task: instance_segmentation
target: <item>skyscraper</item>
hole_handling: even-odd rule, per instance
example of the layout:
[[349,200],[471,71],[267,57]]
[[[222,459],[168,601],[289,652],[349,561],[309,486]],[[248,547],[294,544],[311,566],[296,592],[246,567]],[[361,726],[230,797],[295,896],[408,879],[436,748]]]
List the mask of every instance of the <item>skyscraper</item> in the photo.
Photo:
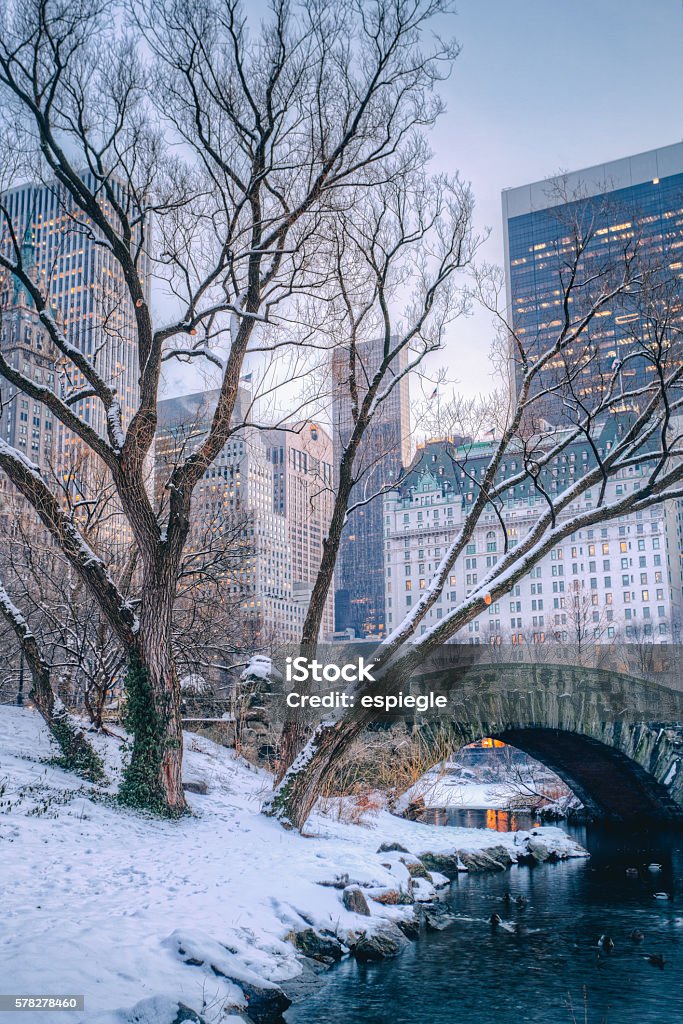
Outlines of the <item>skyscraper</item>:
[[[382,637],[388,631],[385,607],[385,563],[383,529],[382,495],[375,498],[352,512],[343,534],[335,574],[335,623],[337,631],[352,630],[356,637]],[[399,381],[380,405],[360,445],[354,473],[360,477],[351,494],[351,505],[370,497],[398,479],[403,467],[410,462],[410,403],[408,375],[404,372],[408,364],[408,352],[404,347],[387,374],[382,389],[385,393],[392,380],[402,374]],[[332,415],[334,462],[336,472],[354,426],[352,398],[348,384],[349,349],[340,346],[333,352],[332,371],[334,389]],[[383,338],[357,343],[355,375],[361,400],[380,364],[383,354]]]
[[[57,353],[25,287],[9,274],[0,283],[0,350],[8,363],[38,384],[53,387],[55,383],[55,366]],[[51,469],[54,459],[55,422],[50,411],[40,403],[34,401],[0,377],[0,438],[23,454],[44,473]],[[35,263],[32,232],[27,228],[22,245],[22,260],[25,267],[30,268],[38,281],[38,273]],[[0,494],[11,494],[13,490],[4,474],[0,478]]]
[[[286,428],[267,431],[265,439],[273,469],[273,489],[274,511],[286,519],[291,557],[292,594],[295,605],[300,609],[302,624],[321,562],[323,551],[323,539],[327,536],[333,507],[332,441],[326,431],[317,423],[307,421],[290,424]],[[321,628],[321,638],[327,637],[334,631],[334,593],[326,601]]]
[[[122,408],[124,423],[128,423],[137,405],[138,395],[137,339],[134,313],[121,268],[107,247],[99,243],[89,220],[74,204],[62,186],[55,182],[37,184],[30,183],[10,189],[2,197],[16,237],[21,238],[30,230],[32,237],[36,270],[45,283],[46,291],[59,316],[70,343],[89,356],[106,382],[116,389]],[[99,401],[87,396],[75,406],[80,416],[103,434],[106,429],[104,411]],[[70,373],[62,376],[62,387],[66,394],[77,391],[82,384],[73,367],[66,367]],[[59,454],[63,459],[76,440],[60,427],[58,445]],[[149,260],[142,250],[139,263],[149,299],[150,291]],[[87,172],[83,178],[92,188],[96,184]],[[0,240],[4,248],[11,246],[6,233]],[[124,188],[121,184],[119,198],[125,202]]]
[[[607,281],[611,267],[617,275],[627,253],[637,247],[639,267],[658,265],[676,288],[676,276],[683,296],[683,142],[502,192],[508,314],[513,328],[531,353],[543,352],[558,336],[564,315],[563,302],[577,235],[589,241],[578,265],[577,283],[568,308],[571,317],[575,319],[589,299],[591,275],[598,283]],[[559,423],[571,419],[577,400],[592,406],[616,368],[623,366],[619,385],[624,395],[652,373],[652,362],[641,346],[642,329],[634,297],[627,292],[604,306],[575,345],[567,347],[559,358],[543,372],[539,386],[567,380],[567,368],[578,370],[570,388],[564,383],[537,405],[537,412],[550,422]],[[518,389],[522,368],[513,348],[513,382]],[[624,399],[624,410],[638,405],[636,396]]]
[[[227,601],[239,604],[245,620],[249,621],[261,644],[293,643],[299,638],[302,619],[301,608],[294,599],[290,540],[286,517],[275,511],[273,467],[262,432],[247,422],[251,396],[245,389],[240,389],[233,417],[236,429],[198,484],[193,495],[193,530],[188,539],[187,549],[189,553],[211,546],[211,534],[219,545],[226,535],[235,554],[224,568],[215,572],[222,575],[221,590]],[[198,445],[209,430],[218,394],[216,389],[161,401],[158,405],[158,429],[156,443],[155,488],[157,502],[163,513],[165,486],[175,464]]]

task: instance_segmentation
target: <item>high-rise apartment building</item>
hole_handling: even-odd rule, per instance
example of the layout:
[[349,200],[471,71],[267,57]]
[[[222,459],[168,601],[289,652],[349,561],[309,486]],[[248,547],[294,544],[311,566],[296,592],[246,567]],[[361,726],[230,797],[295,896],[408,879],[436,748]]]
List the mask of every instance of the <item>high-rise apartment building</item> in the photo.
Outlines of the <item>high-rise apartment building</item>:
[[[274,511],[286,519],[291,557],[292,597],[304,617],[322,559],[324,539],[328,532],[334,504],[332,440],[327,432],[317,423],[305,421],[291,424],[284,428],[267,431],[265,439],[273,469],[273,489]],[[330,593],[325,606],[321,628],[321,638],[329,637],[334,631],[334,594]]]
[[[507,594],[453,637],[454,642],[480,644],[541,644],[549,642],[584,644],[619,642],[681,642],[681,574],[676,503],[672,502],[589,528],[582,528],[555,547]],[[390,627],[396,627],[413,608],[460,528],[476,494],[476,480],[482,477],[495,449],[487,442],[459,446],[439,440],[419,448],[399,487],[384,498],[387,614]],[[438,622],[479,586],[504,552],[503,534],[497,514],[491,510],[481,517],[469,544],[457,561],[439,599],[419,627],[422,632]],[[545,507],[545,500],[530,480],[516,484],[501,496],[501,511],[511,549],[522,540]],[[573,442],[541,472],[542,483],[552,495],[560,492],[585,473],[594,461],[593,452],[586,443]],[[641,486],[643,468],[631,465],[608,484],[608,500]],[[596,428],[595,444],[605,452],[620,424],[611,417]],[[518,473],[522,458],[509,450],[500,468],[499,481]],[[561,515],[568,517],[599,497],[589,492]]]
[[[669,277],[673,290],[683,297],[683,142],[502,192],[508,314],[513,328],[530,353],[544,352],[558,336],[563,320],[563,302],[578,236],[589,241],[577,265],[577,280],[567,309],[573,320],[590,305],[592,295],[601,284],[608,285],[623,272],[625,255],[637,247],[639,268],[657,269]],[[592,408],[613,374],[620,366],[618,387],[625,396],[652,373],[652,360],[641,344],[643,330],[635,293],[626,292],[603,306],[575,345],[567,346],[536,382],[538,388],[567,380],[569,367],[572,378],[571,389],[563,382],[552,395],[536,401],[536,413],[552,423],[568,422],[580,401]],[[513,381],[518,388],[522,364],[512,346]],[[638,397],[624,397],[623,410],[637,406]]]
[[[233,418],[236,426],[241,425],[230,438],[198,484],[193,495],[193,530],[188,540],[188,550],[207,546],[207,533],[214,535],[220,544],[220,536],[228,534],[234,555],[222,571],[221,592],[233,603],[238,603],[261,642],[268,644],[291,643],[299,640],[306,602],[295,587],[292,556],[294,546],[301,555],[301,576],[304,571],[304,544],[292,542],[291,529],[285,513],[289,505],[296,506],[297,481],[295,474],[286,482],[275,479],[272,449],[261,431],[247,422],[251,396],[245,389],[240,389]],[[178,459],[187,456],[201,441],[209,429],[218,395],[217,389],[160,401],[158,408],[158,429],[156,443],[155,496],[163,517],[166,483]],[[315,524],[311,523],[310,540],[315,536]],[[279,497],[290,488],[293,497]]]
[[[356,637],[382,637],[387,631],[385,600],[385,563],[383,539],[382,500],[380,495],[352,512],[343,534],[335,575],[335,619],[337,631],[352,630]],[[405,371],[408,364],[408,352],[404,348],[387,374],[382,389],[385,393],[393,380],[402,375],[378,409],[359,447],[356,464],[356,476],[361,475],[351,495],[351,505],[370,497],[398,480],[404,466],[409,463],[411,451],[409,378]],[[340,347],[334,350],[332,363],[333,395],[332,419],[334,464],[337,469],[354,426],[352,398],[348,384],[349,368],[349,349]],[[380,364],[383,354],[383,339],[374,339],[356,344],[355,375],[361,400]]]

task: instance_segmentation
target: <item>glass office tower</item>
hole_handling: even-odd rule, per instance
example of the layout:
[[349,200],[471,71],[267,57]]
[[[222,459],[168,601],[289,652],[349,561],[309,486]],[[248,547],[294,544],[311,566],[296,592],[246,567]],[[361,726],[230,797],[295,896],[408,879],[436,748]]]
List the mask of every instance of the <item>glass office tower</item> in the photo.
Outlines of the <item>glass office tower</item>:
[[[616,287],[629,259],[633,270],[647,279],[652,299],[654,274],[659,274],[660,296],[667,299],[670,314],[683,295],[683,142],[630,157],[502,192],[508,318],[514,332],[530,354],[545,351],[557,339],[565,318],[564,300],[572,272],[576,274],[566,312],[572,325],[594,302],[600,290]],[[555,386],[555,390],[536,403],[536,413],[552,423],[572,421],[582,407],[594,407],[618,370],[624,410],[637,407],[638,399],[631,394],[653,369],[642,304],[645,300],[639,286],[604,304],[577,340],[554,359],[534,387],[538,390]],[[513,384],[518,391],[523,370],[515,342],[511,344]],[[670,360],[682,358],[672,350]]]

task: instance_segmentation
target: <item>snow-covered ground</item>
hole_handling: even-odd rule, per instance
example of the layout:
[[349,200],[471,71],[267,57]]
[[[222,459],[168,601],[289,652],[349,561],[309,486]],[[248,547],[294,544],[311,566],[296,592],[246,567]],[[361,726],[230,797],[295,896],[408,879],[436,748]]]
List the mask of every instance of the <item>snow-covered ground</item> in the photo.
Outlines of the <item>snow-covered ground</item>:
[[[245,1005],[237,980],[279,983],[301,972],[301,964],[286,934],[311,927],[343,936],[361,928],[370,931],[411,909],[372,902],[372,917],[361,917],[344,909],[340,889],[319,884],[345,876],[365,887],[396,887],[408,870],[394,855],[376,852],[382,842],[399,842],[414,854],[477,851],[504,846],[515,859],[530,836],[438,827],[409,822],[381,812],[364,825],[351,825],[320,813],[312,818],[305,838],[258,813],[271,779],[220,746],[187,733],[184,778],[208,785],[207,794],[188,794],[194,814],[174,823],[156,820],[118,808],[107,794],[44,762],[54,753],[47,732],[35,711],[0,706],[0,854],[3,912],[0,928],[0,971],[3,992],[45,994],[86,994],[86,1013],[42,1012],[34,1017],[44,1024],[169,1024],[169,1006],[185,1003],[216,1024],[238,1019],[222,1013],[224,1004]],[[564,857],[583,853],[559,828],[539,829],[533,840]],[[119,765],[119,744],[113,739],[98,739],[114,788]]]
[[426,806],[439,808],[460,807],[467,809],[507,809],[513,800],[519,801],[520,793],[510,784],[503,782],[484,782],[469,778],[436,773],[427,775],[412,787],[407,796],[403,798],[402,803],[422,797]]
[[457,761],[436,766],[429,771],[402,796],[399,808],[405,808],[412,802],[420,800],[426,807],[439,808],[486,809],[505,810],[536,806],[543,792],[551,801],[566,796],[577,802],[559,778],[538,762],[528,759],[522,763],[501,764],[484,760],[480,763],[466,765]]

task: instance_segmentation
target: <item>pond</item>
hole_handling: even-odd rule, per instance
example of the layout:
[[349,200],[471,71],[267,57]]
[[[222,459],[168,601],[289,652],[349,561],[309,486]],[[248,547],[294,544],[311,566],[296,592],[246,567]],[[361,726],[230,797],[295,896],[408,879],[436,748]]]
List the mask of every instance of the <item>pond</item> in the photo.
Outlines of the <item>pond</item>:
[[[424,932],[398,958],[378,964],[359,964],[350,957],[329,973],[326,985],[316,995],[286,1013],[289,1024],[431,1024],[460,1021],[470,1024],[574,1024],[668,1024],[683,1020],[683,907],[676,890],[683,880],[683,834],[655,827],[634,832],[596,826],[567,829],[591,852],[591,860],[576,860],[537,867],[516,867],[505,873],[461,875],[451,885],[447,898],[457,922],[444,932]],[[449,811],[459,823],[482,827],[477,815],[493,812]],[[607,934],[615,943],[611,952],[599,947],[600,936]],[[524,894],[528,902],[523,910],[507,900]],[[511,826],[511,820],[488,817],[489,826]],[[665,957],[663,969],[646,959],[651,953]],[[495,910],[504,922],[493,929],[488,919]],[[641,943],[629,937],[634,928],[645,934]],[[671,899],[654,898],[656,892],[667,892]]]
[[488,809],[451,807],[445,808],[426,808],[419,816],[420,821],[430,824],[480,829],[484,828],[500,832],[510,832],[534,828],[542,824],[537,815],[531,811],[521,810]]

